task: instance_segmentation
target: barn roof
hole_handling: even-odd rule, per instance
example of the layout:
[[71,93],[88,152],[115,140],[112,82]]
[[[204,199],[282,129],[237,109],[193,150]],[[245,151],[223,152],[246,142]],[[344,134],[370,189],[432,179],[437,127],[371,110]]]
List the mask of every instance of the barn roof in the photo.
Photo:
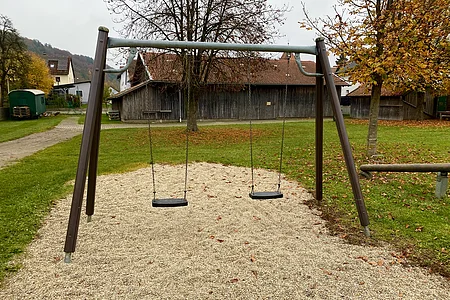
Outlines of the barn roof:
[[[315,77],[309,77],[302,74],[297,66],[294,57],[289,55],[284,54],[278,59],[268,59],[260,58],[254,59],[240,58],[218,57],[213,63],[208,78],[208,83],[215,84],[246,84],[250,83],[260,85],[315,85],[316,81]],[[164,54],[151,52],[142,54],[145,64],[150,75],[150,80],[176,82],[181,80],[182,72],[182,65],[178,56],[174,54]],[[306,72],[314,73],[316,68],[315,62],[311,61],[302,61],[302,65]],[[346,86],[349,84],[336,76],[334,76],[335,84],[341,86]]]
[[[358,88],[347,95],[347,96],[352,97],[362,97],[371,96],[371,88],[364,84],[358,87]],[[387,97],[392,96],[400,96],[403,94],[400,92],[396,92],[382,87],[381,96]]]

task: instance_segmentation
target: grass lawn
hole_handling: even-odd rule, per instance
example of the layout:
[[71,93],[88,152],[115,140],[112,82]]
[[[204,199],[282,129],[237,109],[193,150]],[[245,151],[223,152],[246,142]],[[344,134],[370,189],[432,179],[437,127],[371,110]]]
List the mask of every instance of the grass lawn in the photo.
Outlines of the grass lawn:
[[[102,124],[119,124],[122,122],[119,120],[109,120],[109,118],[106,114],[102,114],[101,121]],[[78,124],[84,124],[85,119],[86,115],[81,115],[78,120]]]
[[0,121],[0,131],[1,133],[0,138],[0,142],[8,141],[20,138],[34,133],[41,132],[48,130],[53,128],[61,122],[66,116],[59,115],[54,117],[43,117],[38,119],[28,120],[12,120]]
[[[389,242],[400,250],[401,255],[443,274],[450,275],[450,198],[436,199],[434,195],[436,175],[429,173],[374,173],[373,180],[360,179],[371,223],[372,239],[365,238],[361,232],[345,165],[334,122],[327,121],[324,127],[324,202],[310,204],[319,206],[330,223],[330,227],[334,233],[353,242],[376,244],[381,241]],[[65,184],[75,176],[81,136],[54,146],[24,159],[19,163],[0,171],[0,200],[0,280],[9,273],[20,268],[20,264],[12,262],[13,255],[22,253],[33,238],[43,219],[55,201],[72,191],[73,187]],[[382,156],[376,162],[365,157],[366,122],[346,120],[347,128],[357,165],[368,163],[438,163],[450,161],[450,122],[379,122],[379,151]],[[250,163],[248,126],[229,125],[225,126],[201,127],[201,131],[190,135],[190,161],[202,161],[249,167]],[[144,129],[116,129],[102,131],[99,158],[99,173],[103,174],[128,171],[147,166],[149,161],[148,131]],[[314,187],[314,120],[286,124],[283,172],[291,179],[297,180],[306,188],[312,191]],[[254,125],[254,158],[256,166],[276,170],[279,163],[279,148],[281,137],[281,124]],[[185,156],[185,136],[183,128],[153,128],[154,160],[159,163],[183,163]]]

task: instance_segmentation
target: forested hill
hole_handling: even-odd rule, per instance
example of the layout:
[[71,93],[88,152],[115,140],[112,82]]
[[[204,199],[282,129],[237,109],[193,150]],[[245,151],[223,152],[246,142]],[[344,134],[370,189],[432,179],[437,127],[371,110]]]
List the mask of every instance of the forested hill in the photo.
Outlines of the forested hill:
[[[87,56],[81,55],[73,54],[66,50],[62,50],[57,48],[52,47],[50,44],[44,44],[37,40],[32,40],[27,38],[23,38],[28,50],[35,53],[44,59],[53,58],[58,58],[71,56],[76,80],[76,82],[81,82],[91,80],[91,76],[93,69],[94,62],[93,58]],[[113,86],[113,87],[118,85],[116,75],[108,74],[106,79],[109,85]]]

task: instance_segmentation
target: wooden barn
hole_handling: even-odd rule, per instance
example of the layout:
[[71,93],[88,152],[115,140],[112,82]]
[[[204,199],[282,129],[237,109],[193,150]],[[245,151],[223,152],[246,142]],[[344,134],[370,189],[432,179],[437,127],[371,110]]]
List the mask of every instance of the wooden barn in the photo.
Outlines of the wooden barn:
[[[416,92],[402,93],[396,93],[383,88],[380,101],[379,120],[417,120],[417,112],[418,96]],[[364,84],[357,89],[346,96],[349,100],[351,106],[350,113],[351,118],[365,119],[369,117],[371,91]],[[426,93],[423,109],[423,119],[436,118],[436,101],[435,97],[428,93]]]
[[[315,118],[315,78],[304,76],[299,70],[293,56],[284,55],[279,59],[261,59],[252,61],[243,59],[221,58],[212,69],[207,86],[203,88],[199,96],[198,120],[216,120],[275,119],[284,117],[291,118]],[[158,120],[180,121],[186,118],[185,103],[180,86],[182,72],[176,56],[171,54],[144,53],[138,55],[133,76],[131,78],[131,87],[111,97],[113,109],[119,111],[121,120],[127,122],[145,121],[148,117]],[[332,108],[325,89],[324,117],[332,117]],[[315,63],[311,61],[303,61],[303,67],[308,72],[315,73]],[[335,77],[337,91],[339,96],[342,87],[349,84]],[[249,97],[249,86],[250,85],[251,97]]]

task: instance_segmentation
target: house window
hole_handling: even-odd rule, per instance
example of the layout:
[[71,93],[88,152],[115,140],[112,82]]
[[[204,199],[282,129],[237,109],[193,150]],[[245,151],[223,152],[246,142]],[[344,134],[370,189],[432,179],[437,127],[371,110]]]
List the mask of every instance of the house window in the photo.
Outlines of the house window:
[[77,91],[76,90],[76,95],[80,97],[80,98],[83,97],[83,94],[81,90]]
[[56,82],[60,82],[60,77],[56,77],[55,80]]

